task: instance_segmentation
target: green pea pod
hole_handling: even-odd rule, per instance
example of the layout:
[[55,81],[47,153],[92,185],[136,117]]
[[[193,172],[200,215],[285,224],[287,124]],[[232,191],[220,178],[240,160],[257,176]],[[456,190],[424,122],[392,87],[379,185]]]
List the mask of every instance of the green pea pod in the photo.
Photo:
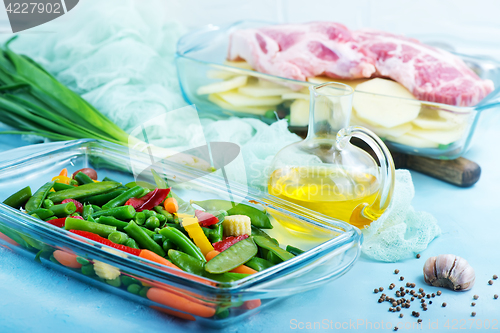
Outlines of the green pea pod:
[[[117,219],[111,216],[100,216],[97,221],[98,223],[112,226],[116,227],[118,231],[124,231],[124,229],[128,224],[128,222],[125,222]],[[151,238],[156,233],[148,229],[141,227]]]
[[75,186],[70,185],[62,183],[55,182],[53,188],[56,191],[66,190],[69,189],[73,189]]
[[156,185],[154,185],[150,183],[143,181],[139,181],[135,182],[136,181],[125,184],[125,187],[130,188],[132,188],[136,186],[140,186],[146,189],[152,190],[156,189]]
[[204,262],[207,261],[201,252],[201,251],[190,239],[179,230],[175,228],[171,227],[167,227],[160,230],[159,233],[176,244],[176,246],[180,248],[183,252],[196,258]]
[[258,249],[251,237],[238,242],[216,256],[205,265],[205,270],[210,273],[215,274],[219,274],[227,272],[245,263],[257,254]]
[[117,189],[113,191],[111,191],[111,192],[93,196],[87,197],[82,200],[83,202],[95,205],[101,206],[107,203],[111,200],[117,197],[126,191],[123,189]]
[[43,202],[46,198],[49,192],[55,183],[52,181],[53,182],[48,182],[42,186],[30,197],[25,206],[26,211],[29,213],[41,207],[41,206]]
[[280,263],[284,261],[273,252],[268,250],[266,258],[267,260],[275,265]]
[[233,282],[244,278],[250,275],[251,274],[247,274],[237,273],[228,272],[221,274],[213,274],[206,272],[203,276],[219,282]]
[[142,193],[144,189],[140,186],[136,186],[126,191],[102,206],[103,210],[109,209],[120,206],[126,203],[126,201],[141,194]]
[[290,245],[287,245],[286,250],[287,251],[293,254],[293,255],[297,256],[305,252],[305,251],[302,250],[297,248]]
[[217,200],[213,200],[197,201],[191,201],[192,205],[193,203],[205,209],[205,211],[222,210],[227,211],[227,215],[245,215],[250,217],[252,225],[259,228],[268,229],[272,229],[273,227],[270,220],[265,211],[259,209],[249,205],[241,203],[235,205],[235,204],[229,201],[221,200]]
[[163,244],[162,245],[162,249],[163,247],[164,251],[168,253],[168,251],[172,249],[176,249],[176,245],[171,240],[164,238]]
[[92,215],[94,213],[94,209],[93,209],[92,205],[87,205],[87,204],[83,206],[82,218],[83,216],[84,220],[88,220],[88,217]]
[[114,189],[122,185],[116,182],[106,182],[102,182],[82,185],[74,188],[51,193],[46,197],[56,203],[61,202],[65,199],[78,199],[105,193]]
[[[282,249],[273,242],[273,241],[266,238],[262,236],[254,235],[252,237],[258,246],[263,248],[272,252],[276,255],[282,260],[285,261],[291,259],[295,257],[294,255],[287,251]],[[237,242],[235,245],[238,244]]]
[[182,252],[171,249],[168,252],[168,256],[171,261],[178,267],[187,272],[192,273],[198,275],[203,275],[204,269],[204,262],[192,256]]
[[77,172],[79,173],[75,175],[74,178],[78,183],[79,185],[90,184],[94,183],[94,181],[89,176],[82,172]]
[[271,267],[275,265],[273,263],[261,258],[257,257],[253,257],[253,258],[245,263],[245,265],[259,272],[263,270]]
[[2,202],[6,205],[17,209],[21,207],[26,204],[31,197],[32,194],[29,185],[13,194]]
[[252,226],[251,229],[252,235],[255,235],[262,236],[276,243],[276,245],[280,245],[279,244],[275,239],[271,237],[265,232],[258,228],[254,226]]

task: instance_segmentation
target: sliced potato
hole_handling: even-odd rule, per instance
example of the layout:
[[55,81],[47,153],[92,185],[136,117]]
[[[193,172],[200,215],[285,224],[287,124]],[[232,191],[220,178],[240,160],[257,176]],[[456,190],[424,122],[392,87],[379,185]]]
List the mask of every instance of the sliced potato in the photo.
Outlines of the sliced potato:
[[360,84],[356,87],[356,91],[364,92],[355,94],[353,100],[353,107],[360,118],[381,126],[389,128],[401,125],[411,121],[417,117],[420,111],[420,103],[401,99],[403,98],[417,101],[408,90],[398,83],[390,80],[376,78]]
[[429,130],[414,128],[409,133],[417,137],[435,142],[439,143],[437,144],[447,145],[460,139],[464,134],[466,126],[460,126],[454,128],[450,130]]
[[435,142],[415,136],[409,133],[407,133],[401,136],[397,137],[395,137],[387,136],[387,140],[409,146],[417,148],[435,148],[439,147],[439,144]]
[[251,107],[250,106],[244,107],[240,107],[232,105],[228,103],[224,100],[217,94],[210,94],[208,98],[211,102],[219,106],[224,109],[238,112],[247,113],[255,115],[259,115],[261,116],[265,115],[266,111],[271,110],[275,110],[275,106],[271,106]]
[[263,80],[259,80],[258,83],[252,84],[248,84],[239,88],[238,91],[239,93],[244,94],[248,96],[257,97],[279,96],[288,93],[293,93],[293,90],[290,89],[281,85],[275,84],[268,82],[263,84]]
[[227,91],[243,86],[247,83],[248,76],[237,76],[233,78],[225,81],[212,83],[198,88],[197,93],[199,95],[218,93]]
[[316,77],[311,77],[307,78],[307,81],[312,83],[315,84],[320,84],[328,82],[337,82],[342,83],[348,85],[354,89],[360,84],[365,82],[369,80],[370,79],[357,79],[351,80],[339,79],[331,78],[324,76],[318,76]]
[[297,99],[291,104],[290,109],[290,126],[307,126],[309,122],[309,101],[304,99]]
[[353,111],[350,122],[351,125],[356,125],[365,127],[369,129],[379,136],[382,137],[399,137],[411,131],[413,127],[411,123],[405,123],[401,125],[390,128],[374,125],[365,121],[364,121],[357,117],[355,112]]
[[244,61],[227,61],[227,59],[224,63],[224,65],[235,67],[248,70],[254,70],[250,64],[248,62]]
[[267,106],[271,105],[274,106],[282,103],[283,101],[280,96],[268,97],[252,97],[239,93],[234,90],[223,92],[218,94],[221,98],[230,104],[236,106]]
[[308,100],[310,99],[310,95],[308,94],[298,93],[292,92],[294,93],[288,93],[281,95],[282,99],[286,100],[297,99],[301,99]]
[[411,122],[420,128],[430,130],[450,130],[464,124],[465,120],[463,116],[454,115],[451,113],[447,114],[447,118],[441,117],[441,113],[437,110],[423,107],[418,117]]
[[233,77],[237,75],[239,75],[235,73],[230,71],[216,70],[208,70],[207,73],[207,77],[211,79],[221,79],[225,80]]

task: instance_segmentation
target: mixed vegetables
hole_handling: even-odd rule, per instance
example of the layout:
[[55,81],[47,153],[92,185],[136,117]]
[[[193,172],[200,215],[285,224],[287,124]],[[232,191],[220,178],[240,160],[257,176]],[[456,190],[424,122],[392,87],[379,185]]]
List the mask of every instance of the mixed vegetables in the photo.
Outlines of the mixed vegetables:
[[[106,177],[99,181],[95,169],[85,168],[68,175],[67,168],[32,194],[30,187],[23,188],[6,199],[3,203],[74,234],[110,247],[104,249],[119,256],[134,255],[177,270],[181,270],[219,282],[232,282],[264,270],[304,252],[289,245],[284,249],[263,230],[273,227],[264,207],[253,203],[235,205],[231,201],[213,200],[185,202],[174,193],[164,180],[157,186],[143,182],[132,182],[124,185]],[[81,257],[67,251],[51,249],[50,260],[102,280],[113,286],[122,287],[130,292],[195,315],[223,318],[229,315],[228,308],[236,306],[217,306],[208,311],[184,300],[174,306],[170,303],[173,296],[169,294],[169,301],[161,297],[166,291],[122,272],[117,268],[99,261]],[[259,299],[242,303],[237,306],[249,309],[260,305]],[[0,234],[2,239],[9,239],[8,235]],[[184,318],[186,314],[176,313]]]

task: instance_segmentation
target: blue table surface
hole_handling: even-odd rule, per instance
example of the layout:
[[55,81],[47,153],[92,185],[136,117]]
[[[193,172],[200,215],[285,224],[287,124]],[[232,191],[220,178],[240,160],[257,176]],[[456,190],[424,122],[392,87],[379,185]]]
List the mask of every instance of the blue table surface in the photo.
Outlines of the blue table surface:
[[[487,141],[477,142],[465,156],[481,165],[482,173],[480,181],[472,188],[459,188],[412,171],[416,194],[412,204],[416,209],[430,212],[437,218],[443,234],[431,243],[420,259],[410,259],[396,263],[384,263],[372,261],[362,257],[347,274],[318,289],[284,299],[236,325],[223,329],[229,332],[260,332],[265,331],[282,332],[313,329],[320,330],[332,330],[355,329],[359,331],[386,330],[391,331],[396,324],[403,330],[428,330],[443,331],[461,328],[500,328],[500,299],[494,300],[493,295],[500,292],[500,279],[491,286],[487,283],[494,273],[500,275],[500,250],[499,243],[500,219],[497,214],[499,210],[500,164],[500,132],[493,127],[483,138],[488,137]],[[164,315],[111,294],[96,289],[43,266],[0,247],[0,332],[146,332],[211,331],[192,322],[187,322]],[[426,286],[421,273],[425,258],[444,253],[452,253],[466,258],[476,271],[476,283],[471,292],[455,292],[442,289],[444,294],[433,299],[428,311],[424,312],[415,302],[410,309],[403,309],[404,317],[399,319],[399,313],[388,312],[388,303],[378,304],[373,289],[382,286],[387,292],[389,284],[393,282],[400,286],[393,271],[398,268],[405,279],[434,292],[437,288]],[[12,159],[22,153],[6,150],[26,145],[18,135],[0,136],[0,160]],[[410,315],[412,310],[421,312],[423,327],[415,327],[416,319]],[[475,307],[470,306],[474,293],[480,296]],[[471,317],[471,311],[477,312],[477,317]],[[448,304],[445,308],[440,305],[444,302]]]

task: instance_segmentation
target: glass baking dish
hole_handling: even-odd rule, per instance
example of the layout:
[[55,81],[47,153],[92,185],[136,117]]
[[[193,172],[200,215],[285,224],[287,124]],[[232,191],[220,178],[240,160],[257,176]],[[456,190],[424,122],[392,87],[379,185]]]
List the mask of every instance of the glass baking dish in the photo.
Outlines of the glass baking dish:
[[[358,228],[287,202],[235,184],[230,184],[231,193],[236,201],[252,201],[265,205],[275,228],[266,230],[283,245],[292,244],[307,251],[302,254],[268,269],[234,282],[222,283],[180,271],[125,253],[109,253],[110,248],[68,232],[0,203],[0,246],[5,246],[69,275],[108,291],[175,316],[216,327],[229,325],[257,312],[280,298],[315,288],[344,274],[351,268],[359,256],[362,236]],[[97,171],[100,179],[106,176],[123,183],[134,181],[132,170],[143,170],[151,167],[150,157],[141,153],[130,154],[128,149],[111,143],[89,140],[77,140],[54,144],[35,154],[28,155],[0,166],[0,201],[29,184],[33,192],[65,167],[71,172],[84,167],[92,167]],[[169,184],[181,198],[197,200],[223,198],[228,189],[223,179],[212,174],[202,174],[197,170],[164,161],[154,165],[155,170],[169,180]],[[121,285],[100,279],[88,269],[96,260],[119,268]],[[72,268],[61,265],[55,258],[61,252],[77,255],[84,266]],[[149,300],[147,291],[150,287],[160,291],[161,299]],[[131,279],[124,276],[133,277],[138,286],[135,291],[127,289]]]
[[[330,81],[338,81],[355,87],[361,80],[336,80],[324,77],[309,78],[307,82],[283,78],[254,71],[244,62],[225,62],[228,50],[229,36],[235,30],[259,27],[272,24],[263,22],[242,21],[228,26],[218,26],[210,25],[181,37],[178,43],[176,59],[180,84],[185,99],[196,106],[202,112],[218,117],[238,116],[243,117],[256,117],[268,123],[276,121],[276,117],[288,119],[290,130],[302,136],[307,132],[308,112],[308,86]],[[489,59],[463,55],[459,55],[482,79],[491,79],[498,88],[474,107],[460,107],[437,103],[407,99],[356,91],[353,97],[353,111],[350,124],[367,127],[379,135],[392,150],[417,155],[441,159],[454,159],[464,154],[470,146],[474,133],[481,123],[488,123],[487,117],[491,117],[491,110],[500,108],[500,63]],[[382,103],[392,110],[396,109],[415,110],[418,116],[415,120],[389,128],[362,118],[355,109],[357,100],[363,100],[367,103]],[[226,87],[236,87],[223,93],[208,93],[207,85],[224,81],[230,81]]]

